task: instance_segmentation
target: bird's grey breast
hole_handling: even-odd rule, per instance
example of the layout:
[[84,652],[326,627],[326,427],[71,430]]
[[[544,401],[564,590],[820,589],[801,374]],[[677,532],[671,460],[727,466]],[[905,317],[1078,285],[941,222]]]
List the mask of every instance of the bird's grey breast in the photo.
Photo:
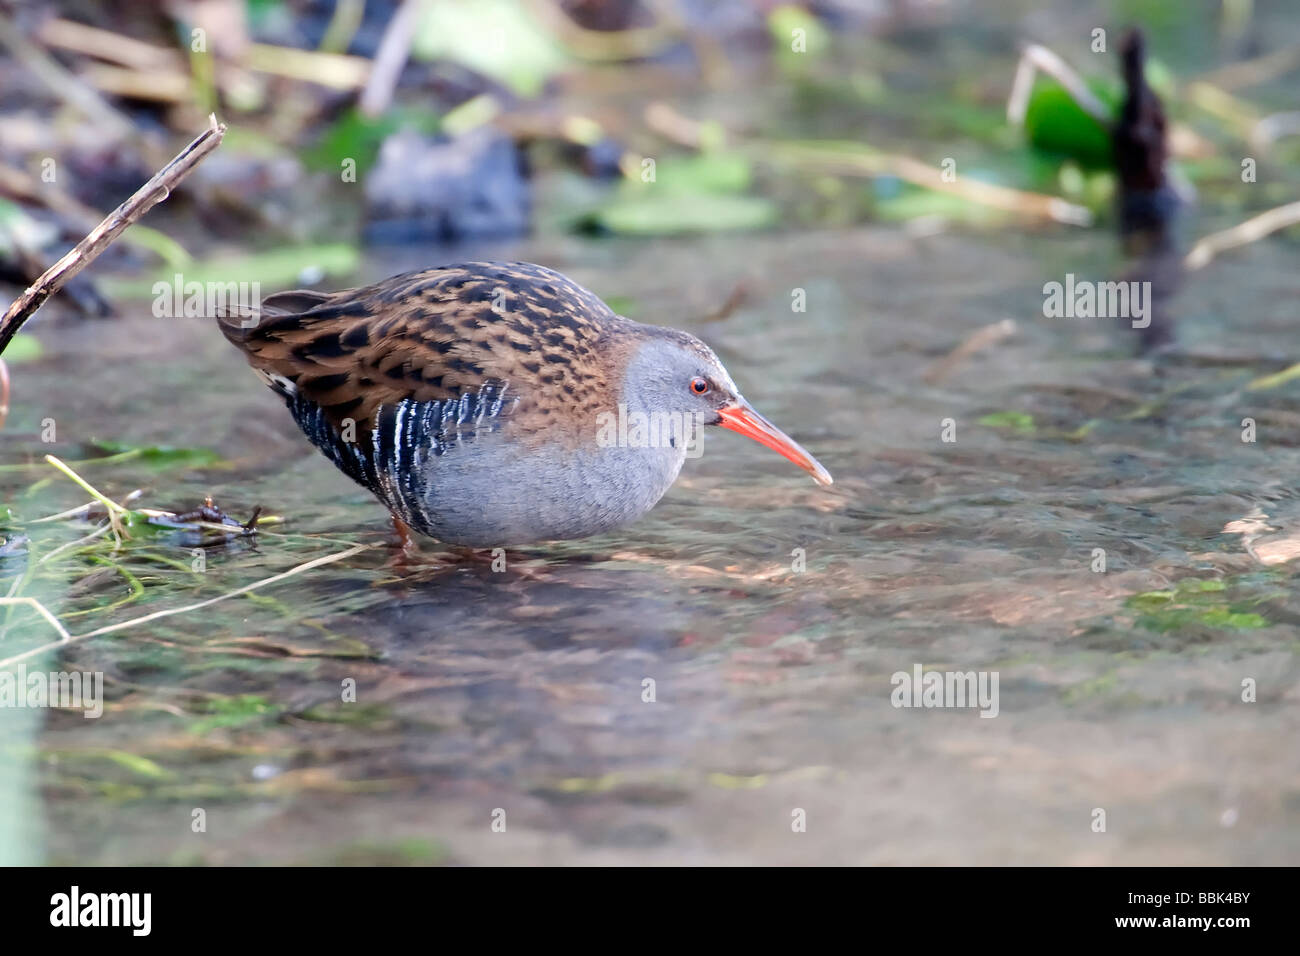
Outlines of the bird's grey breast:
[[685,447],[600,447],[591,444],[569,449],[557,443],[534,446],[513,442],[498,433],[447,454],[433,462],[425,473],[413,526],[446,542],[483,546],[505,546],[540,541],[583,537],[617,528],[642,516],[656,504],[677,477],[685,458]]
[[309,439],[344,472],[377,495],[398,517],[417,530],[446,542],[479,546],[506,546],[537,541],[582,537],[612,529],[635,520],[652,508],[676,479],[686,456],[686,444],[677,437],[657,447],[636,447],[623,443],[604,447],[593,441],[518,441],[504,428],[518,400],[504,383],[488,384],[477,391],[442,401],[405,400],[380,407],[368,434],[350,435],[340,432],[314,403],[290,396],[289,407]]

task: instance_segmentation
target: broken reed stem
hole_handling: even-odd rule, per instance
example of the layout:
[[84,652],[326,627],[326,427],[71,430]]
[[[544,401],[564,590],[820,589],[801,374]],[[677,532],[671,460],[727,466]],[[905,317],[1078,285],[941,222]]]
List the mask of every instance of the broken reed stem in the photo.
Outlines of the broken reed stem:
[[194,140],[135,193],[101,222],[75,247],[41,275],[32,285],[13,302],[0,321],[0,355],[4,351],[20,327],[48,298],[101,254],[118,236],[156,204],[165,200],[173,189],[219,146],[226,131],[226,125],[217,123],[215,116],[210,116],[210,127]]
[[1016,331],[1016,323],[1009,318],[982,327],[971,334],[947,355],[933,363],[924,373],[922,377],[923,381],[932,385],[940,382],[974,355],[991,347],[1014,335]]
[[423,0],[405,0],[390,20],[384,32],[369,75],[358,102],[359,111],[367,117],[376,118],[386,111],[391,102],[400,75],[408,60],[414,36],[425,7]]
[[1300,66],[1300,43],[1295,43],[1256,58],[1236,62],[1215,70],[1200,77],[1200,82],[1204,82],[1228,92],[1268,82],[1280,77]]
[[0,668],[8,668],[29,659],[71,644],[143,624],[157,619],[198,610],[222,601],[254,591],[321,566],[343,560],[368,549],[370,545],[356,545],[351,548],[305,562],[277,575],[249,584],[212,598],[180,607],[155,612],[112,625],[107,625],[79,635],[70,635],[58,619],[36,599],[28,597],[0,597],[0,605],[24,604],[34,607],[60,635],[61,639],[1,660]]
[[93,487],[73,471],[69,466],[53,455],[46,455],[44,460],[61,472],[89,494],[106,509],[110,526],[113,532],[115,540],[120,544],[122,538],[127,536],[125,527],[122,523],[121,516],[129,514],[129,510],[113,501]]
[[[43,647],[37,650],[44,651],[57,647],[72,640],[73,638],[59,620],[40,601],[31,597],[2,597],[0,601],[0,605],[24,605],[32,607],[36,612],[40,614],[61,637],[60,642]],[[0,661],[0,667],[6,667],[21,660],[21,656]]]
[[1274,208],[1227,229],[1206,236],[1199,240],[1185,258],[1184,265],[1189,270],[1200,269],[1214,259],[1219,253],[1257,241],[1277,231],[1300,223],[1300,200]]
[[44,565],[59,555],[65,552],[89,543],[101,537],[112,529],[111,523],[105,523],[94,531],[80,538],[64,543],[46,554],[37,561],[37,565]]
[[1022,125],[1026,114],[1036,72],[1040,71],[1055,79],[1081,108],[1099,122],[1105,128],[1109,129],[1114,120],[1111,112],[1090,89],[1076,71],[1053,50],[1038,44],[1029,44],[1022,52],[1007,105],[1008,122],[1016,126]]
[[109,513],[115,513],[121,515],[129,513],[127,509],[104,495],[84,480],[62,461],[53,455],[46,455],[44,460],[68,477],[91,496],[95,500],[104,506]]
[[905,155],[863,150],[857,143],[846,144],[829,141],[814,145],[756,140],[743,144],[751,157],[758,161],[785,163],[834,174],[872,177],[890,175],[930,190],[952,194],[971,202],[1023,216],[1078,226],[1089,226],[1092,221],[1091,210],[1052,195],[1029,192],[963,177],[946,180],[941,169]]

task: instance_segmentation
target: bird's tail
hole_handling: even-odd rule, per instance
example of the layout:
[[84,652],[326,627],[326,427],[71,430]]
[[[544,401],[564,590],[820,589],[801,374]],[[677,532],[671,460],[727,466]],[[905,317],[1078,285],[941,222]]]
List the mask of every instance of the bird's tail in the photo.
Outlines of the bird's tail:
[[307,290],[296,290],[272,294],[256,303],[243,303],[232,305],[218,312],[217,316],[219,327],[228,340],[241,347],[251,338],[257,337],[259,332],[264,333],[279,320],[300,315],[329,302],[332,294]]

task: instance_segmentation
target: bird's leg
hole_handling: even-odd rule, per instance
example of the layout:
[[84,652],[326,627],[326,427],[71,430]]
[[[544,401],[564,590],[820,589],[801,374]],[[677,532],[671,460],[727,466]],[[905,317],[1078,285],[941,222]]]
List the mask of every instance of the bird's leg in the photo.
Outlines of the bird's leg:
[[391,519],[396,538],[396,543],[398,547],[398,554],[396,558],[396,563],[404,563],[409,559],[416,557],[419,552],[419,545],[414,539],[410,527],[400,518],[395,514],[390,514]]

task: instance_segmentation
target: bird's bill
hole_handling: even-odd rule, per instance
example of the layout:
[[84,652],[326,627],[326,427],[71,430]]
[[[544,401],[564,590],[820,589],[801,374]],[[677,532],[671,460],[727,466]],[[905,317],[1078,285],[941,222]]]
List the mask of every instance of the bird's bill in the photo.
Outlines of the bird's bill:
[[809,473],[818,484],[827,487],[833,484],[832,476],[812,455],[746,403],[742,402],[719,409],[721,426],[757,441],[780,454]]

